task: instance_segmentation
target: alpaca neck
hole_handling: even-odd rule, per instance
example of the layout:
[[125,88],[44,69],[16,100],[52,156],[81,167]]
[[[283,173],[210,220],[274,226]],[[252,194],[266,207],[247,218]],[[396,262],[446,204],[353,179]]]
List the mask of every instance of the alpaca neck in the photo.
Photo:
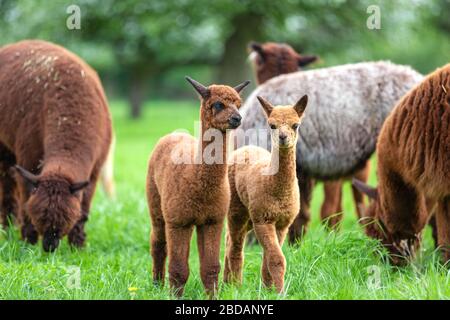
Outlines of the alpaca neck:
[[44,161],[41,172],[40,176],[57,176],[62,178],[71,180],[73,182],[85,181],[89,179],[89,173],[84,166],[81,165],[72,159],[68,157],[60,157],[56,158],[49,158]]
[[198,166],[198,179],[203,181],[208,184],[220,184],[227,175],[227,140],[226,133],[224,133],[214,129],[208,131],[208,127],[202,123],[201,134],[199,138],[198,147],[195,157],[195,162]]
[[296,148],[292,147],[284,149],[280,149],[280,148],[276,146],[272,146],[270,167],[270,171],[273,175],[273,183],[276,185],[282,185],[288,188],[291,183],[296,183],[295,179],[296,177]]

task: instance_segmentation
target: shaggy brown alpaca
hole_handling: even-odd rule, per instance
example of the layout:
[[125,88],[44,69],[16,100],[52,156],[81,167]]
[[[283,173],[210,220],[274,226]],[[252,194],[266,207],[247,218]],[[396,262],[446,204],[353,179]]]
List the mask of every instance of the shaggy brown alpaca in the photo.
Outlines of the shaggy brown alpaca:
[[[252,42],[248,47],[257,54],[252,58],[256,75],[257,84],[262,84],[274,77],[284,74],[296,72],[302,67],[316,61],[319,57],[308,55],[300,55],[290,45],[269,42],[262,44]],[[338,225],[342,218],[342,180],[324,181],[324,201],[321,208],[321,220],[329,226],[334,227]],[[303,197],[301,204],[301,211],[303,215],[309,217],[309,206],[313,185],[312,179],[309,183],[305,181],[300,181],[301,196]],[[358,218],[361,218],[361,212],[364,208],[364,198],[362,193],[352,186],[353,195]],[[367,182],[370,171],[370,164],[368,160],[366,165],[360,170],[355,173],[354,177],[362,181]],[[308,219],[301,219],[301,214],[292,229],[301,230],[306,226]],[[296,238],[295,230],[291,230],[292,238]]]
[[18,191],[18,218],[23,239],[33,244],[37,242],[39,234],[43,236],[43,247],[45,251],[51,251],[57,248],[62,237],[68,234],[69,244],[76,246],[83,246],[85,239],[84,225],[87,220],[92,198],[99,173],[107,154],[111,140],[111,122],[106,99],[98,76],[86,63],[72,53],[61,47],[44,41],[22,41],[0,49],[0,182],[3,217],[14,208],[13,194]]
[[370,220],[366,227],[366,231],[369,236],[380,239],[390,252],[393,264],[404,264],[408,258],[413,257],[416,249],[420,244],[421,234],[429,218],[429,212],[433,212],[433,207],[438,208],[435,212],[438,244],[442,248],[444,261],[450,261],[450,63],[432,73],[428,77],[401,100],[387,119],[382,128],[377,145],[378,158],[377,173],[380,187],[373,189],[355,179],[354,185],[374,199],[364,215]]
[[289,227],[294,220],[300,208],[298,183],[296,175],[296,148],[298,132],[297,130],[307,104],[307,96],[303,96],[295,106],[279,106],[275,108],[268,102],[259,96],[258,99],[267,115],[269,124],[272,129],[272,150],[270,154],[266,149],[254,146],[248,146],[240,148],[232,153],[229,168],[229,176],[231,192],[231,199],[228,217],[227,247],[225,262],[224,281],[229,282],[235,279],[242,282],[243,248],[247,232],[253,228],[259,242],[262,246],[264,251],[262,267],[262,278],[264,283],[268,288],[274,285],[278,292],[283,292],[286,262],[281,249]]
[[[201,278],[207,293],[211,296],[216,293],[220,268],[219,258],[221,234],[224,220],[229,204],[230,194],[227,174],[226,151],[227,147],[226,130],[236,128],[240,125],[241,117],[238,111],[241,105],[239,93],[250,82],[246,81],[234,88],[222,85],[204,86],[194,80],[186,78],[201,96],[200,118],[201,122],[201,137],[200,141],[187,134],[174,133],[161,138],[154,150],[150,159],[147,180],[147,194],[152,224],[151,239],[151,253],[153,260],[153,281],[163,283],[165,275],[165,259],[169,255],[169,275],[170,285],[178,296],[182,296],[189,273],[188,259],[189,255],[189,247],[194,226],[196,226]],[[214,155],[218,157],[217,161],[211,162],[207,158],[212,146]],[[183,162],[175,161],[176,157],[180,157],[189,154],[189,161]],[[215,139],[208,138],[209,133],[215,133]]]

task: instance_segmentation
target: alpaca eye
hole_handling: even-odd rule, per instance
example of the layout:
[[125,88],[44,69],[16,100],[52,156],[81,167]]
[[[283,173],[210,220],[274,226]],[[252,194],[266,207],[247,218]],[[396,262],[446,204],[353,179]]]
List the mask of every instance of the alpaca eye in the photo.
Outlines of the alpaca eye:
[[296,123],[292,125],[292,127],[294,130],[298,130],[296,129],[300,126],[298,125],[300,124]]
[[276,125],[272,124],[270,124],[270,128],[273,130],[277,129],[276,128]]
[[216,111],[222,111],[225,107],[223,103],[219,102],[216,102],[212,104],[213,109]]

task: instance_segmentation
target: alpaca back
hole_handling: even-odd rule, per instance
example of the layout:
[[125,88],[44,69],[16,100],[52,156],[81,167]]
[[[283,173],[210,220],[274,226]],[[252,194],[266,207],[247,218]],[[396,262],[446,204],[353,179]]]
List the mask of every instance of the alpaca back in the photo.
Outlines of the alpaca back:
[[408,67],[396,65],[388,62],[367,62],[293,73],[275,77],[256,89],[248,99],[241,110],[243,117],[242,129],[263,128],[267,126],[263,113],[258,106],[257,95],[264,97],[276,104],[291,104],[303,94],[309,95],[309,106],[300,130],[297,152],[297,163],[309,174],[317,178],[331,178],[349,175],[359,168],[371,155],[374,151],[378,134],[385,119],[397,101],[412,87],[423,78],[420,74]]
[[414,186],[432,198],[440,198],[450,195],[450,63],[432,73],[427,78],[400,101],[386,121],[382,129],[377,149],[379,158],[396,172],[400,173],[406,183]]
[[[105,95],[101,84],[96,72],[74,54],[59,46],[43,41],[23,41],[0,48],[0,115],[0,141],[15,153],[26,153],[44,161],[64,158],[80,168],[79,176],[88,176],[96,162],[102,163],[106,158],[111,140],[111,121]],[[55,161],[56,165],[60,165],[60,161]]]

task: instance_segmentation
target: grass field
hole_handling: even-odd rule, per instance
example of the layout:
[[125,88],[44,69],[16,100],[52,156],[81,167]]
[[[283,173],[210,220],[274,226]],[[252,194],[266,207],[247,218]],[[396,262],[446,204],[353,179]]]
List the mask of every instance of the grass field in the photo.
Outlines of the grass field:
[[[0,232],[0,299],[171,299],[167,285],[163,288],[155,287],[151,281],[151,262],[148,243],[150,224],[144,191],[147,162],[150,153],[159,137],[181,127],[193,131],[198,112],[197,102],[176,102],[152,101],[145,110],[144,118],[133,122],[126,117],[126,105],[118,101],[112,106],[117,137],[116,168],[117,200],[113,202],[106,199],[99,188],[87,226],[87,246],[82,250],[71,250],[66,239],[54,254],[44,253],[40,246],[27,245],[19,239],[19,232],[14,228]],[[345,218],[341,232],[326,232],[319,223],[318,214],[322,199],[321,186],[317,187],[313,198],[312,211],[312,226],[302,244],[292,247],[285,245],[283,249],[287,258],[286,293],[281,295],[263,288],[260,279],[261,252],[259,247],[247,248],[245,258],[244,285],[239,287],[220,284],[219,298],[224,299],[450,299],[450,270],[440,265],[428,230],[418,259],[410,266],[400,269],[390,267],[385,261],[386,255],[377,243],[364,235],[355,218],[350,189],[347,184],[344,194]],[[185,292],[185,299],[205,299],[199,275],[199,267],[196,246],[193,238],[190,260],[191,273]],[[375,183],[375,175],[372,171],[371,183]],[[75,281],[79,270],[80,282]]]

